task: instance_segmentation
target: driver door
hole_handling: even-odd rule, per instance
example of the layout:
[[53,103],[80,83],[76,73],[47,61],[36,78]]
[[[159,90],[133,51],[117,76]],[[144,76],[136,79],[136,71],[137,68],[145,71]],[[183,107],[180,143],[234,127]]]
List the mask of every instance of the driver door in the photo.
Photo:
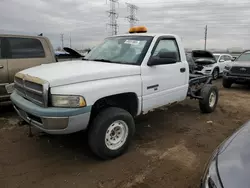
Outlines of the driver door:
[[225,56],[223,55],[221,56],[220,57],[218,61],[218,65],[220,70],[220,73],[222,73],[225,67],[226,62],[225,61]]
[[150,66],[145,65],[141,67],[142,84],[143,90],[142,89],[143,110],[144,114],[150,110],[175,102],[183,100],[186,98],[188,86],[188,80],[189,70],[187,61],[183,62],[181,61],[180,54],[177,43],[175,38],[164,38],[166,37],[158,39],[151,53],[151,56],[158,56],[159,52],[163,50],[164,51],[176,52],[178,57],[177,63],[167,64],[162,64],[158,65]]

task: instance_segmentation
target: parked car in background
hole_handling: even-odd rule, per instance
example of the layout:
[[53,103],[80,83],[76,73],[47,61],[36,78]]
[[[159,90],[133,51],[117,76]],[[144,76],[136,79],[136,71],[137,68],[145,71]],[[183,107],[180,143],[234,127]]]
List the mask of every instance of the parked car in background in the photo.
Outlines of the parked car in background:
[[192,73],[194,72],[196,64],[195,63],[192,57],[192,54],[190,53],[186,53],[186,59],[189,65],[189,72]]
[[74,60],[83,60],[86,54],[87,54],[91,51],[90,50],[85,52],[86,53],[81,53],[73,49],[68,47],[64,47],[63,50],[65,51],[55,51],[55,53],[56,57],[59,62],[63,61]]
[[232,56],[232,61],[236,61],[234,60],[237,59],[237,56]]
[[245,84],[250,86],[250,51],[246,51],[242,53],[235,61],[228,64],[225,67],[223,75],[223,86],[226,88],[230,88],[234,83],[237,84]]
[[0,103],[4,102],[9,100],[9,95],[12,93],[14,84],[12,84],[14,80],[14,75],[18,72],[25,69],[39,65],[54,62],[56,61],[54,51],[52,46],[48,38],[40,36],[32,36],[10,35],[0,35]]
[[238,187],[241,188],[250,188],[250,180],[249,176],[250,168],[249,166],[250,162],[250,120],[238,130],[231,136],[224,141],[219,147],[215,149],[207,165],[203,176],[201,182],[200,188],[234,188]]
[[194,73],[197,74],[207,75],[211,75],[215,80],[218,79],[219,76],[222,75],[224,69],[227,63],[233,62],[232,61],[232,56],[228,54],[212,54],[211,52],[203,50],[196,50],[192,51],[192,56],[194,60],[196,65]]

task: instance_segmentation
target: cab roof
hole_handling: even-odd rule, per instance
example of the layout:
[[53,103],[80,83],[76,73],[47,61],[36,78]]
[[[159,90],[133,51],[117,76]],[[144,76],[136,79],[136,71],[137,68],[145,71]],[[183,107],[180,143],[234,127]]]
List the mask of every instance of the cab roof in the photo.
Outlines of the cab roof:
[[177,35],[172,34],[160,33],[125,33],[127,34],[116,35],[111,37],[115,37],[119,36],[117,37],[122,36],[150,36],[152,37],[159,36],[157,37],[162,36],[166,36],[175,37],[176,39]]
[[25,35],[11,34],[0,34],[0,37],[11,37],[20,38],[18,37],[23,38],[45,38],[47,37],[35,35]]
[[228,53],[213,53],[213,55],[219,55],[217,56],[224,55],[231,55]]

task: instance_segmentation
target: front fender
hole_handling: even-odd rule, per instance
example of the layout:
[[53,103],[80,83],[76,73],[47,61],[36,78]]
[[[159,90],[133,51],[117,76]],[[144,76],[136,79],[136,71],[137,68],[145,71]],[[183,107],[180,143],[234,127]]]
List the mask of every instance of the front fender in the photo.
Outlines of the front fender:
[[134,75],[132,76],[127,76],[115,78],[97,80],[77,83],[63,86],[53,87],[50,90],[51,94],[73,95],[80,95],[84,97],[86,101],[88,106],[93,105],[98,100],[104,97],[124,93],[134,93],[137,95],[139,104],[138,105],[141,110],[142,87],[141,76],[139,75]]

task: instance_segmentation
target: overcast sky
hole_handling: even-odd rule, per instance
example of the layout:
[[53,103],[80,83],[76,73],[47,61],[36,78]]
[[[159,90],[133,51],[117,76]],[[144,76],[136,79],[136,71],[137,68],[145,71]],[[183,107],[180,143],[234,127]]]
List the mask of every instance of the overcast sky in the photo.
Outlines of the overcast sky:
[[[190,48],[204,48],[204,30],[206,23],[208,26],[208,48],[224,48],[235,47],[250,48],[249,44],[250,38],[250,3],[245,0],[150,0],[119,0],[119,6],[117,6],[117,10],[119,17],[117,21],[119,25],[118,33],[121,34],[127,32],[129,28],[129,23],[125,18],[129,13],[127,10],[125,2],[133,3],[139,7],[139,9],[136,15],[139,20],[138,25],[143,25],[147,27],[149,32],[171,33],[176,34],[182,37],[185,47]],[[110,31],[106,25],[110,20],[106,11],[109,10],[109,1],[106,5],[106,0],[0,0],[0,33],[9,33],[30,34],[34,35],[42,33],[50,39],[55,48],[61,45],[60,38],[60,34],[64,32],[64,42],[65,46],[69,46],[69,36],[71,33],[72,39],[72,47],[75,48],[91,47],[97,44],[104,38],[110,34]]]

